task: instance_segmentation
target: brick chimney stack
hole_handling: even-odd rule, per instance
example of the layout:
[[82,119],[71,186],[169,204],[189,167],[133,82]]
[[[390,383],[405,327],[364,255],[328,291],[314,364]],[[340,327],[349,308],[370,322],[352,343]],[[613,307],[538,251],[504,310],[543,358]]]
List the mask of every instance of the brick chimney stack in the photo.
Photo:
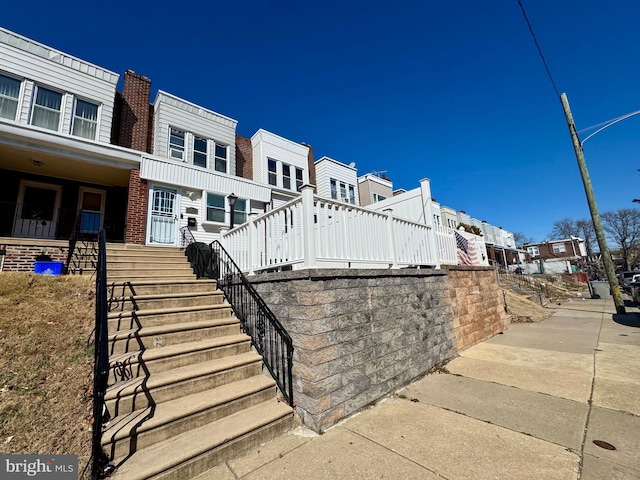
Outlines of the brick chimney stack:
[[125,74],[123,91],[117,94],[116,101],[116,110],[114,114],[114,134],[112,140],[115,144],[151,154],[152,140],[151,130],[153,115],[150,100],[151,80],[130,70],[126,70]]

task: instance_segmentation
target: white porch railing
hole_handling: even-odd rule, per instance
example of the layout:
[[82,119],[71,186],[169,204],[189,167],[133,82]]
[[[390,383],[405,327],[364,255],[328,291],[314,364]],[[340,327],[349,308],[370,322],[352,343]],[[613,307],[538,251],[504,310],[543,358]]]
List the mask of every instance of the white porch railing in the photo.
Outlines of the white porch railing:
[[392,217],[391,211],[378,212],[314,196],[312,187],[304,187],[302,197],[260,216],[251,215],[248,223],[222,234],[222,239],[224,246],[243,271],[251,273],[288,266],[295,269],[318,267],[381,267],[424,266],[439,267],[434,238],[430,226]]

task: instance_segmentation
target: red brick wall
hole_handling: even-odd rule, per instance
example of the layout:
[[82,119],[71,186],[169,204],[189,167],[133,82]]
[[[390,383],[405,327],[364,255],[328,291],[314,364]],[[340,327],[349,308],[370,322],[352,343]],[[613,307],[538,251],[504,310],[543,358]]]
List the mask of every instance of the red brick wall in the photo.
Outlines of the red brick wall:
[[237,134],[235,139],[236,147],[236,175],[248,179],[253,180],[253,164],[251,140],[248,138]]
[[40,255],[44,254],[49,256],[54,261],[59,261],[66,262],[68,249],[68,244],[59,246],[43,245],[39,245],[37,238],[31,241],[24,239],[24,241],[13,242],[7,245],[0,245],[0,255],[4,254],[3,271],[16,271],[33,272],[35,259]]
[[125,237],[125,242],[128,243],[144,245],[146,238],[146,218],[148,199],[148,188],[146,180],[140,179],[140,171],[137,169],[131,169],[130,174],[127,211],[127,217]]
[[114,131],[111,136],[114,144],[141,151],[151,153],[152,137],[151,127],[153,118],[152,108],[150,108],[150,96],[151,80],[129,70],[125,72],[123,92],[117,96],[114,123]]
[[317,192],[316,177],[316,173],[314,159],[314,151],[312,146],[307,144],[303,144],[308,147],[308,159],[309,181],[310,185],[314,185],[314,192],[318,193]]

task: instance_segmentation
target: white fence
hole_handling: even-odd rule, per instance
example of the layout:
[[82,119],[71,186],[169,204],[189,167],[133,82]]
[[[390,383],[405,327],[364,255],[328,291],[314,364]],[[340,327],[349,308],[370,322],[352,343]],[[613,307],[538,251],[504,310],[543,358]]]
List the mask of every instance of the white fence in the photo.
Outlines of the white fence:
[[417,266],[439,267],[438,259],[434,246],[434,239],[429,226],[392,217],[391,212],[378,212],[314,196],[312,188],[306,186],[301,197],[268,213],[256,217],[251,214],[248,223],[222,234],[223,244],[242,270],[251,273],[284,267],[298,268],[327,267],[357,267],[378,268]]

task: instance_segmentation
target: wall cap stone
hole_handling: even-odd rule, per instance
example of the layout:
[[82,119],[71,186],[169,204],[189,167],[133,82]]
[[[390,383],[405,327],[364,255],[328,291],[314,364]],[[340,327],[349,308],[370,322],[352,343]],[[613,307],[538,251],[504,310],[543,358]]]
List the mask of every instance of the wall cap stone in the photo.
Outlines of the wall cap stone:
[[418,277],[447,276],[447,271],[442,269],[345,269],[312,269],[296,270],[280,272],[262,273],[248,276],[250,283],[267,283],[280,281],[303,280],[330,280],[340,278],[377,278],[400,277]]

